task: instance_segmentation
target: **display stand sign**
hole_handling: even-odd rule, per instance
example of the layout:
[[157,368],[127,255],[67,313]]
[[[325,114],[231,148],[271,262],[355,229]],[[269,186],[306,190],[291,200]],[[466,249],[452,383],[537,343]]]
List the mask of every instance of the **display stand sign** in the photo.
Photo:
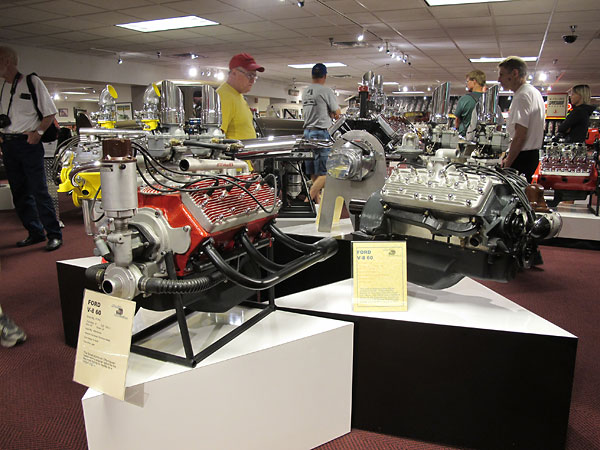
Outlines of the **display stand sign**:
[[557,94],[547,94],[547,102],[546,119],[563,119],[567,116],[568,102],[568,94],[564,93]]
[[407,311],[408,306],[407,302],[406,249],[406,243],[402,241],[370,242],[352,242],[353,294],[353,311]]
[[130,349],[133,320],[135,313],[135,302],[114,297],[85,289],[73,380],[88,387],[124,401],[126,376]]

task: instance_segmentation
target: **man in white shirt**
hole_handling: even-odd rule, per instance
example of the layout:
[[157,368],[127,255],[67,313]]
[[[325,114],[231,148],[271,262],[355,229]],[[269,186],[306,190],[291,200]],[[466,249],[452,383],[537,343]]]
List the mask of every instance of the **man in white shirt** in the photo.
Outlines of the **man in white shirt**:
[[28,236],[15,244],[20,248],[48,240],[45,249],[51,251],[58,249],[62,244],[62,234],[51,197],[48,192],[44,167],[44,149],[41,141],[41,137],[54,120],[57,110],[43,82],[36,75],[30,78],[36,94],[38,107],[42,116],[40,120],[25,76],[18,72],[18,56],[14,49],[0,45],[0,78],[4,79],[0,96],[0,113],[3,117],[0,121],[0,145],[16,212],[28,232]]
[[504,89],[514,91],[507,122],[507,130],[511,138],[510,146],[502,161],[502,167],[511,167],[524,174],[530,183],[539,162],[539,151],[543,144],[545,117],[545,107],[542,95],[537,89],[526,82],[527,70],[527,65],[520,57],[512,56],[507,58],[498,65],[499,69],[498,80]]

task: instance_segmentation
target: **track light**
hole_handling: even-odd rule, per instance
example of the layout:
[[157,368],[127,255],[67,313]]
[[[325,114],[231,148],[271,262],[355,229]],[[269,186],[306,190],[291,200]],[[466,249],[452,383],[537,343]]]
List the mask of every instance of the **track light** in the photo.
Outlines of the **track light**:
[[190,54],[192,60],[194,60],[198,58],[198,55],[193,53]]
[[378,51],[381,52],[384,50],[384,46],[383,45],[379,45],[378,47]]
[[191,67],[188,72],[190,77],[194,77],[196,76],[198,72],[196,68],[195,67]]
[[361,42],[362,41],[363,41],[365,37],[365,33],[366,31],[364,28],[357,36],[357,41]]
[[117,62],[118,64],[122,64],[123,62],[122,58],[120,57],[118,57],[118,61]]
[[304,0],[301,0],[297,1],[297,6],[301,8],[305,6],[304,5],[305,1]]

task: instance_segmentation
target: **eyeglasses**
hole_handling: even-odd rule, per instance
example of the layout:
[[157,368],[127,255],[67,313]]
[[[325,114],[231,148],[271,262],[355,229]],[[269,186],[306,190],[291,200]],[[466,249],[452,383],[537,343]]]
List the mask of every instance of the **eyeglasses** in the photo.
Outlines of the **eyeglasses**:
[[247,77],[249,81],[255,81],[258,79],[258,75],[246,71],[240,68],[235,68],[235,70],[239,71]]

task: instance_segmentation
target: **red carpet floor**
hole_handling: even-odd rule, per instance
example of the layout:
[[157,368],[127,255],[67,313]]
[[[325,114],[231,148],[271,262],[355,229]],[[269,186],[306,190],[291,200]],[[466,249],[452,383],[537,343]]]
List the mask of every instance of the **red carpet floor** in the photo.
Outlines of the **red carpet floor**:
[[[42,244],[18,250],[13,244],[26,235],[13,211],[0,211],[0,302],[5,312],[29,333],[27,343],[10,349],[0,348],[0,450],[77,450],[87,448],[81,401],[86,388],[72,381],[75,351],[64,344],[55,261],[88,256],[92,253],[93,243],[84,233],[81,214],[65,196],[61,201],[61,219],[65,222],[64,246],[55,252],[45,252]],[[600,318],[599,281],[600,251],[542,247],[545,264],[541,268],[520,274],[517,279],[508,284],[483,283],[494,290],[579,337],[579,341],[567,444],[567,450],[600,450]],[[356,430],[321,447],[320,450],[365,449],[439,450],[454,448]]]

